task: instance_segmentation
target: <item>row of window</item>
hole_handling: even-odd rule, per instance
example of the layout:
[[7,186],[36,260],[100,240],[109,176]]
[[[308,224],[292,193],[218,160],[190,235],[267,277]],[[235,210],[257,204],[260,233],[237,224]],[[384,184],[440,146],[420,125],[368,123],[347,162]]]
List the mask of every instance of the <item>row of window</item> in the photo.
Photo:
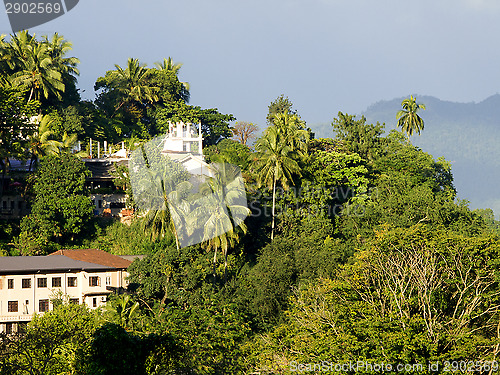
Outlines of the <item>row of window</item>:
[[[39,302],[39,306],[38,311],[41,312],[45,312],[49,311],[49,300],[47,299],[40,299]],[[10,312],[19,312],[19,302],[17,301],[8,301],[8,307],[7,311]],[[69,301],[70,303],[79,304],[79,299],[77,298],[70,298]],[[95,296],[92,300],[92,305],[93,307],[97,307],[97,299]],[[27,308],[29,304],[29,300],[26,300],[25,305],[26,309]]]
[[[41,299],[40,301],[39,299],[39,304],[38,311],[41,312],[47,312],[49,309],[49,300],[47,299]],[[18,312],[19,310],[19,302],[17,301],[8,301],[8,312]],[[26,300],[26,307],[29,303],[29,300]],[[76,299],[75,299],[77,304],[80,300]]]
[[[2,209],[7,210],[8,208],[8,202],[6,201],[2,201]],[[17,204],[18,209],[21,210],[23,207],[23,201],[18,201]],[[13,210],[15,209],[15,201],[10,201],[10,209]]]
[[[90,276],[89,279],[89,286],[93,287],[94,286],[100,286],[100,277],[96,276]],[[37,278],[37,288],[46,288],[48,285],[47,278]],[[61,287],[61,277],[51,277],[51,287]],[[67,287],[77,287],[77,277],[67,277]],[[31,278],[23,278],[21,282],[21,286],[25,289],[27,288],[31,288]],[[7,279],[7,285],[8,289],[14,289],[14,279]],[[106,285],[110,285],[110,277],[106,277]]]

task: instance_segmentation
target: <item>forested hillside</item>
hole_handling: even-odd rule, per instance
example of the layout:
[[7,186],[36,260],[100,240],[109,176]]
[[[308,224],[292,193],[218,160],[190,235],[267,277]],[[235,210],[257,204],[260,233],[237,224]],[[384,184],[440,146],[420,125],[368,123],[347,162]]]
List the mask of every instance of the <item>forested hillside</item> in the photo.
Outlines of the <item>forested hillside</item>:
[[[437,158],[442,156],[451,162],[454,179],[460,198],[470,200],[472,208],[493,208],[498,216],[500,209],[500,203],[496,186],[500,183],[499,163],[500,155],[498,144],[500,137],[500,95],[496,94],[478,103],[461,103],[444,101],[431,96],[418,96],[418,100],[426,105],[426,110],[421,115],[425,121],[425,130],[420,136],[416,135],[411,138],[412,143]],[[385,124],[386,132],[396,128],[396,115],[403,97],[378,102],[372,105],[361,114],[371,123],[381,122]],[[326,137],[332,134],[328,123],[311,127],[319,136]]]
[[[65,60],[68,50],[52,58],[45,44],[21,33],[26,40],[3,41],[0,47],[0,121],[2,172],[10,193],[23,194],[31,205],[31,213],[20,220],[1,220],[2,255],[43,255],[65,248],[97,248],[116,254],[143,254],[131,264],[128,293],[112,296],[102,310],[69,303],[64,295],[54,295],[50,311],[33,319],[22,334],[0,337],[0,374],[285,374],[303,372],[379,373],[381,364],[387,369],[410,365],[404,372],[416,374],[444,373],[464,365],[483,374],[498,368],[500,313],[500,230],[489,209],[473,211],[458,196],[452,173],[452,160],[435,157],[412,144],[401,131],[384,132],[382,126],[344,113],[332,114],[331,137],[315,137],[291,100],[283,95],[272,102],[262,136],[250,147],[247,143],[257,129],[242,122],[232,124],[233,116],[187,104],[190,87],[176,78],[180,66],[167,59],[150,69],[133,59],[97,79],[98,99],[93,103],[80,101],[75,89],[77,60]],[[81,159],[90,155],[73,152],[68,140],[72,133],[82,140],[100,136],[140,147],[164,131],[169,119],[199,122],[205,141],[205,160],[239,166],[244,179],[249,215],[244,222],[236,222],[230,213],[196,211],[190,218],[204,227],[201,243],[185,247],[179,246],[179,229],[174,224],[172,209],[141,209],[135,205],[127,169],[118,169],[114,183],[129,194],[128,208],[136,209],[130,227],[111,217],[93,216],[85,179],[88,173]],[[27,55],[37,48],[46,53],[44,66],[53,67],[52,79],[35,83],[26,78],[20,47]],[[173,173],[181,183],[188,183],[187,171],[157,152],[154,160]],[[193,204],[180,189],[162,195],[164,207],[174,198],[182,208]],[[10,172],[9,160],[32,161],[32,169],[23,174]],[[215,176],[200,187],[200,192],[224,194]],[[231,229],[212,238],[204,234],[230,221]],[[42,122],[28,123],[26,114],[41,114]],[[426,122],[421,138],[433,127],[422,110]],[[13,142],[2,142],[20,131],[26,132]],[[228,193],[224,198],[228,208],[234,205]],[[66,104],[67,92],[77,95]]]

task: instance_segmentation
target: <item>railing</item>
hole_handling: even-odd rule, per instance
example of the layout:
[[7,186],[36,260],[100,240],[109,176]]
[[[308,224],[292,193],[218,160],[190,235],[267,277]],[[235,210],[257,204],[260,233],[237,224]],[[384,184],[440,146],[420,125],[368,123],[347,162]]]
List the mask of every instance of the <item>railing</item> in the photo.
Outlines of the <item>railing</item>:
[[31,321],[33,317],[33,314],[19,314],[17,315],[12,315],[0,316],[0,323],[11,322],[27,321]]

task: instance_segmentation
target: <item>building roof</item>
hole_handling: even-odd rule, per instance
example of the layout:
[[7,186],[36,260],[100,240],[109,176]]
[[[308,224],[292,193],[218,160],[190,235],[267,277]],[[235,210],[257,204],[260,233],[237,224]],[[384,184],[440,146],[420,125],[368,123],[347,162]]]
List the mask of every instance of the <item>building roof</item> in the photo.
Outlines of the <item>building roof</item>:
[[50,256],[61,255],[75,260],[80,261],[88,262],[105,266],[115,268],[119,268],[126,269],[132,263],[131,261],[98,249],[68,249],[64,250],[60,250],[56,252],[49,255]]
[[0,257],[0,274],[19,272],[34,273],[48,271],[62,271],[64,272],[76,270],[86,270],[90,271],[99,270],[110,270],[114,267],[78,260],[72,259],[66,256],[60,255],[55,255],[53,256],[12,256]]

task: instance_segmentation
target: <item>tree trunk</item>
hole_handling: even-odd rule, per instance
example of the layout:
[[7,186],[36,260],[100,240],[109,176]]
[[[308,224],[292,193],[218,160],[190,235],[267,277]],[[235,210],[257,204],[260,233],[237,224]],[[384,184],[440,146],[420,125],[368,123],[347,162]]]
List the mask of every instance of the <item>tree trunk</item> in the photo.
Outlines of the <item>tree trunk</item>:
[[274,238],[275,220],[275,211],[276,193],[276,175],[274,176],[273,185],[273,196],[272,215],[272,225],[271,240],[275,239]]

